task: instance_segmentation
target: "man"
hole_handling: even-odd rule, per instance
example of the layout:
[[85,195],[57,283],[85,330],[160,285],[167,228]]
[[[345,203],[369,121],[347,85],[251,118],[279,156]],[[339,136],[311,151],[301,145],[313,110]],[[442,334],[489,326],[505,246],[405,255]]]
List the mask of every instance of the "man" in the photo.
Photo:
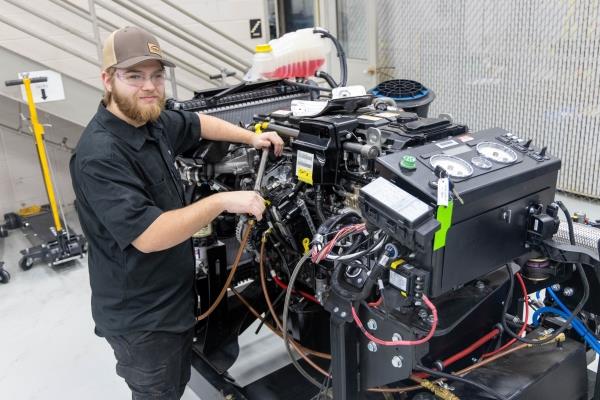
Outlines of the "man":
[[275,153],[280,155],[284,143],[273,131],[257,135],[216,118],[189,112],[163,110],[165,95],[165,66],[175,66],[163,58],[157,40],[147,32],[137,27],[127,27],[111,33],[104,45],[102,78],[106,94],[97,112],[83,133],[69,165],[78,206],[77,210],[83,230],[89,242],[89,268],[92,293],[92,312],[98,335],[106,338],[114,351],[117,362],[116,371],[129,385],[134,399],[179,399],[190,377],[192,340],[195,321],[194,308],[194,278],[195,264],[190,236],[224,212],[250,214],[260,219],[264,210],[264,200],[256,192],[246,191],[219,193],[189,205],[184,204],[183,188],[174,165],[174,157],[197,144],[200,138],[243,143],[259,148],[274,146]]

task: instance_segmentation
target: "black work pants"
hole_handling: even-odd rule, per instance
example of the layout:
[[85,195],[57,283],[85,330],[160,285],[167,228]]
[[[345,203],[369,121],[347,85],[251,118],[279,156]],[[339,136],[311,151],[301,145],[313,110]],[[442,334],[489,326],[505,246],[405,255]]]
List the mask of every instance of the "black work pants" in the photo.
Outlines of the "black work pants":
[[193,336],[193,328],[183,333],[153,332],[141,332],[118,336],[107,336],[106,339],[113,349],[117,361],[116,368],[117,374],[125,380],[132,392],[132,400],[179,400],[183,394],[186,385],[190,378]]

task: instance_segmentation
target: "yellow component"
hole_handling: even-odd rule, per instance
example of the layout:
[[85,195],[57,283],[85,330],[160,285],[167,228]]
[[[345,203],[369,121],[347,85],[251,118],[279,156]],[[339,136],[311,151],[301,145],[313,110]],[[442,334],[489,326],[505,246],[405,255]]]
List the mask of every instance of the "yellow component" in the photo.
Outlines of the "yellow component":
[[259,122],[254,125],[254,128],[255,132],[257,135],[262,133],[263,131],[264,130],[268,128],[269,123],[266,121],[265,121],[261,123]]
[[308,238],[304,238],[302,241],[302,246],[303,244],[305,254],[307,254],[309,252],[310,246],[309,248],[310,243],[310,239]]
[[400,293],[403,297],[407,297],[407,292],[404,291],[400,291]]
[[272,229],[270,226],[267,230],[265,230],[262,236],[262,240],[261,238],[262,243],[266,243],[267,239],[267,236],[271,233]]
[[312,170],[306,168],[298,167],[297,169],[296,176],[297,174],[299,180],[303,182],[308,184],[313,185],[313,181]]
[[390,266],[393,270],[397,269],[397,267],[402,265],[406,262],[405,261],[404,259],[400,259],[393,261],[390,265]]
[[258,53],[267,53],[272,51],[272,48],[270,44],[259,44],[255,46],[255,52]]
[[22,217],[26,217],[38,214],[42,211],[42,207],[38,205],[33,205],[28,207],[22,208],[17,212],[18,215]]
[[427,380],[423,380],[418,383],[426,389],[430,391],[434,394],[441,399],[446,400],[460,400],[460,398],[455,395],[449,390],[445,388],[441,387],[434,383]]
[[31,79],[28,77],[24,77],[23,82],[27,97],[27,101],[36,144],[43,177],[49,202],[51,211],[53,217],[56,230],[58,234],[62,232],[62,225],[60,220],[51,176],[43,137],[44,133],[44,127],[39,123],[31,88]]

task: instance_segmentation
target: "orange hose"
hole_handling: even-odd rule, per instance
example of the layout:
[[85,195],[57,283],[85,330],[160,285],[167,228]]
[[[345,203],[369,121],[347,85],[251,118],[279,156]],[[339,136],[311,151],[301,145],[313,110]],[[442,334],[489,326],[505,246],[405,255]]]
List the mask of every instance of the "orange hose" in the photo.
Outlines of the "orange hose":
[[211,315],[212,313],[218,306],[225,296],[237,270],[240,261],[249,238],[251,232],[254,226],[255,222],[254,220],[249,220],[247,224],[247,228],[242,240],[238,251],[232,268],[222,289],[214,303],[210,306],[208,310],[199,316],[197,317],[197,321],[201,321]]

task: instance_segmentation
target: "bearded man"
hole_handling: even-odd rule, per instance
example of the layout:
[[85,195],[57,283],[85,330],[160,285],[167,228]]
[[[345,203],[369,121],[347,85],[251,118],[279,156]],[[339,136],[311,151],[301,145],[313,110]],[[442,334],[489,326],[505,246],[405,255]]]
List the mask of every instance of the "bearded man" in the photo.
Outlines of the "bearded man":
[[194,285],[195,264],[191,236],[223,212],[251,214],[260,219],[264,210],[264,201],[257,193],[250,191],[226,192],[213,195],[189,205],[185,204],[183,187],[174,164],[176,156],[194,147],[202,139],[244,143],[259,149],[273,146],[276,154],[282,154],[283,142],[273,131],[257,135],[214,117],[183,111],[165,111],[165,66],[175,66],[164,58],[156,38],[138,27],[126,27],[113,32],[104,43],[102,75],[105,93],[96,113],[84,131],[69,164],[80,222],[89,244],[89,271],[92,294],[91,305],[96,334],[105,338],[114,350],[117,374],[126,380],[134,399],[180,399],[190,376],[195,308]]

